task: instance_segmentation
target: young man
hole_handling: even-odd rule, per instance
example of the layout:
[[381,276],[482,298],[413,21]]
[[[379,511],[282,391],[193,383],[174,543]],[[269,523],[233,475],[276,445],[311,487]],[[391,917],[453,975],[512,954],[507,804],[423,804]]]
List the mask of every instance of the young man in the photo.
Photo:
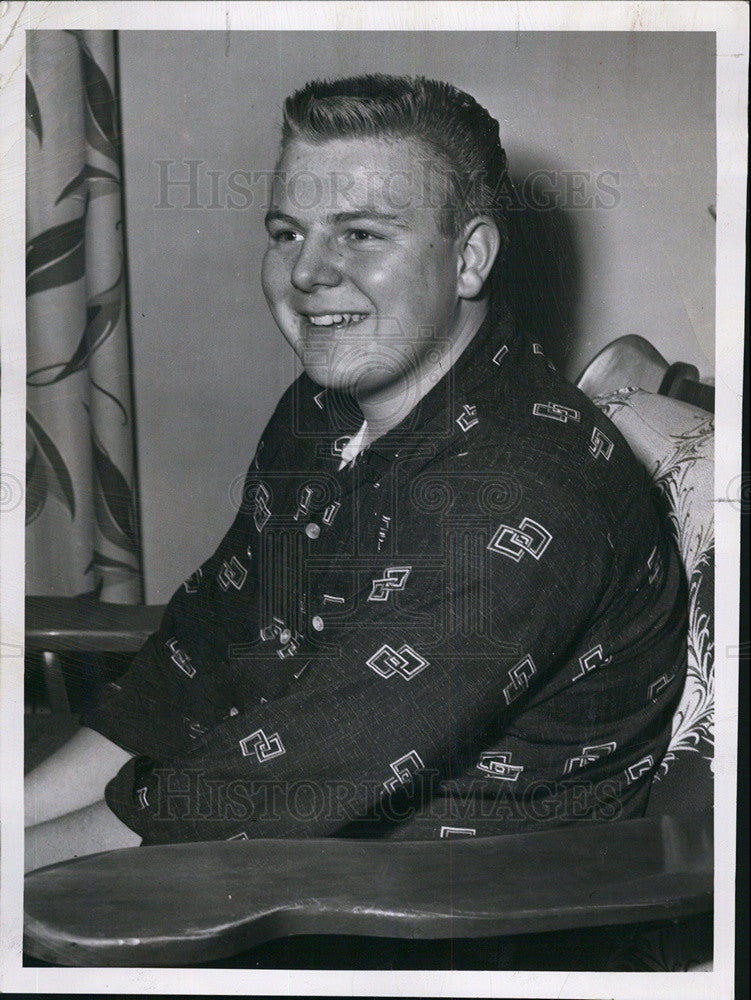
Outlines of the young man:
[[664,751],[685,673],[685,593],[679,560],[651,502],[648,479],[614,426],[508,322],[498,275],[507,239],[502,207],[508,187],[497,122],[469,96],[442,82],[376,76],[310,84],[286,101],[281,155],[270,206],[262,284],[274,318],[306,370],[285,394],[259,442],[236,519],[216,552],[173,596],[162,623],[119,682],[111,686],[74,741],[30,776],[28,791],[28,864],[134,843],[263,837],[356,836],[418,839],[507,832],[545,825],[639,815]]

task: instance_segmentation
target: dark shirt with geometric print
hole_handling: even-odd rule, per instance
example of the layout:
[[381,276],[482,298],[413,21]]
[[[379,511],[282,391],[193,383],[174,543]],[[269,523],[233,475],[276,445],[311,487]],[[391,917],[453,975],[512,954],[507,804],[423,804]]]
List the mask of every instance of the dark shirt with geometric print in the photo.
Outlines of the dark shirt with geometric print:
[[685,674],[686,592],[680,559],[654,504],[649,479],[612,423],[546,359],[540,346],[487,320],[459,359],[397,426],[345,463],[341,453],[363,422],[353,398],[318,386],[304,374],[286,391],[260,440],[251,468],[236,492],[237,516],[217,550],[173,595],[158,631],[82,721],[135,755],[106,787],[106,802],[146,843],[197,840],[332,836],[405,839],[487,835],[640,815],[668,741]]

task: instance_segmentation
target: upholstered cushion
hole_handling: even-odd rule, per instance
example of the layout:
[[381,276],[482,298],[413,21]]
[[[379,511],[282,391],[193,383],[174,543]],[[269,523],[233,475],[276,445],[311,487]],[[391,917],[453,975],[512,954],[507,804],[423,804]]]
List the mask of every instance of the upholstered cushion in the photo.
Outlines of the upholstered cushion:
[[617,427],[651,475],[685,564],[689,593],[688,669],[685,689],[675,716],[670,746],[653,783],[648,813],[699,811],[712,805],[713,797],[714,708],[713,616],[714,604],[713,449],[714,415],[684,403],[639,389],[629,388],[596,397],[595,401]]

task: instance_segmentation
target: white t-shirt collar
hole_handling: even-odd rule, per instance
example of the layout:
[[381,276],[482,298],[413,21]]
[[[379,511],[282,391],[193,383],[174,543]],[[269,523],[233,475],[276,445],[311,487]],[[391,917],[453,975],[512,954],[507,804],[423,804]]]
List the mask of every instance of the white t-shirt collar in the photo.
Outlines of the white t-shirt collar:
[[341,463],[337,471],[341,471],[346,466],[353,463],[356,458],[364,448],[363,440],[367,430],[367,421],[364,421],[361,427],[350,439],[341,451]]

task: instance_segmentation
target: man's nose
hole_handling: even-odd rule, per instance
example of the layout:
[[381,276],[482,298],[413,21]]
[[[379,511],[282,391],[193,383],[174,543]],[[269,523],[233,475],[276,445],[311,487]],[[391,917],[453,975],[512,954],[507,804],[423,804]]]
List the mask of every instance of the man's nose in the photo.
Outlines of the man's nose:
[[291,274],[291,281],[294,287],[301,291],[308,292],[313,290],[317,286],[336,286],[341,280],[341,274],[338,263],[336,250],[324,236],[308,234],[304,239],[298,256]]

